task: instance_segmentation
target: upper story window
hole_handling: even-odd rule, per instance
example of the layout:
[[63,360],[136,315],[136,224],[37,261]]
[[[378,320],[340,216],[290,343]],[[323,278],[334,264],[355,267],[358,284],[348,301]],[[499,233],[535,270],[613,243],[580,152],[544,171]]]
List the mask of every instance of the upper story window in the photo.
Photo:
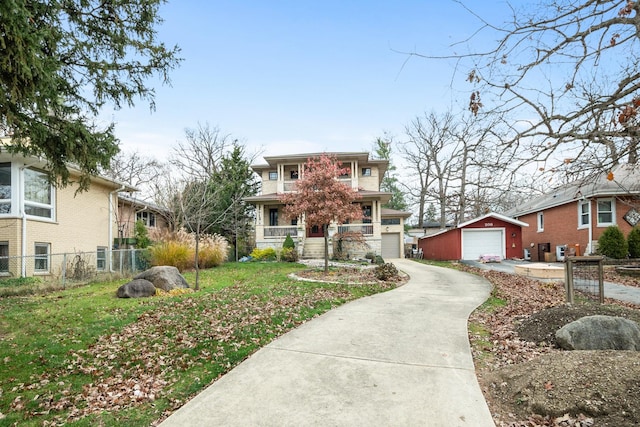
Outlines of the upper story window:
[[12,182],[11,181],[11,163],[0,163],[0,214],[7,214],[11,213]]
[[278,175],[277,171],[269,171],[269,180],[276,180],[278,179]]
[[400,218],[382,218],[381,221],[381,225],[400,225],[401,222]]
[[362,168],[362,176],[370,176],[372,175],[371,168],[367,168],[369,167],[365,168]]
[[46,174],[42,172],[32,169],[24,169],[24,210],[27,215],[53,219],[53,193],[52,186],[49,182]]
[[539,212],[537,215],[537,231],[540,232],[544,231],[544,214],[543,212]]
[[611,198],[612,199],[597,199],[597,226],[606,226],[615,225],[615,200]]
[[156,225],[156,216],[153,212],[145,211],[140,211],[136,213],[136,221],[140,220],[143,222],[145,226],[150,227],[155,227]]
[[590,201],[583,201],[578,203],[578,228],[584,228],[589,226],[590,222]]
[[291,170],[290,173],[290,178],[293,180],[297,180],[299,178],[299,174],[297,170]]

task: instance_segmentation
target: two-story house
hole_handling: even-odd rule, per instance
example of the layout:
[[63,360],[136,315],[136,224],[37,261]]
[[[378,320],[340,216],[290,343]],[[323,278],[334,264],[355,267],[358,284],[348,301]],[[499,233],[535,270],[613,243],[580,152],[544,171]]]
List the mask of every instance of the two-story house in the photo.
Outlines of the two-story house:
[[561,260],[567,250],[570,254],[587,255],[597,252],[597,241],[606,228],[613,225],[618,226],[626,237],[634,226],[640,224],[640,168],[635,165],[621,164],[608,173],[604,173],[599,176],[580,180],[557,188],[540,197],[534,198],[512,210],[507,214],[531,225],[523,230],[522,239],[526,258],[536,261]]
[[[256,248],[279,248],[287,234],[292,237],[301,256],[309,258],[322,258],[324,235],[321,227],[308,227],[304,222],[304,218],[286,219],[283,214],[283,205],[279,199],[279,194],[294,191],[296,181],[302,177],[304,166],[308,159],[320,156],[322,153],[301,154],[264,157],[266,164],[252,165],[252,169],[260,176],[262,184],[261,194],[244,199],[256,206],[255,233]],[[383,204],[389,201],[392,193],[380,192],[380,184],[388,166],[388,160],[370,159],[368,152],[340,152],[336,153],[325,153],[336,157],[351,173],[337,178],[358,191],[361,197],[357,202],[361,205],[364,219],[347,224],[331,224],[328,230],[330,239],[336,233],[348,231],[359,231],[364,235],[367,247],[352,256],[362,256],[366,252],[373,252],[385,258],[398,258],[403,256],[403,243],[404,221],[411,213],[382,208]]]

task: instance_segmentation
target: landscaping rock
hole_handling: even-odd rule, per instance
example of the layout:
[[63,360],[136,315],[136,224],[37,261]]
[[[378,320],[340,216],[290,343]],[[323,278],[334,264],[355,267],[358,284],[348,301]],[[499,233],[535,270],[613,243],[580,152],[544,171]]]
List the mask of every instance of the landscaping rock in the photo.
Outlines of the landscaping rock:
[[117,298],[136,298],[153,296],[156,292],[156,288],[153,283],[147,280],[143,279],[135,279],[119,287],[117,291]]
[[170,291],[177,288],[190,288],[185,278],[182,276],[177,268],[172,266],[155,266],[135,276],[134,279],[145,279],[153,283],[154,286],[165,291]]
[[640,328],[636,322],[619,317],[600,315],[595,315],[581,318],[564,326],[556,332],[556,339],[559,346],[567,350],[640,350]]

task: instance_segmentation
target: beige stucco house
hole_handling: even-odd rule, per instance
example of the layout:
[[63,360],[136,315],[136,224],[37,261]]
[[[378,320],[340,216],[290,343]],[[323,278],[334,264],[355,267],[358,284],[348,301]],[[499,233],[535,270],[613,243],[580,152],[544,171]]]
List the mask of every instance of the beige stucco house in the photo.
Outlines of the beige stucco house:
[[[117,235],[117,213],[118,193],[124,191],[137,191],[130,186],[99,177],[93,178],[88,191],[76,193],[77,186],[71,184],[64,188],[55,187],[49,183],[43,169],[46,165],[46,161],[36,158],[27,158],[1,151],[0,156],[0,276],[21,277],[60,274],[60,263],[52,263],[53,254],[90,252],[96,255],[92,260],[96,270],[109,270],[110,266],[112,243]],[[70,169],[72,176],[78,176],[78,171]]]
[[294,240],[299,253],[302,257],[313,258],[322,258],[324,251],[324,235],[321,227],[307,227],[303,218],[293,219],[286,219],[283,214],[283,205],[279,200],[279,194],[294,191],[295,182],[302,177],[304,165],[308,159],[325,154],[335,156],[351,173],[337,178],[358,191],[361,197],[358,201],[362,208],[364,219],[347,224],[331,224],[328,230],[330,240],[337,233],[348,231],[358,231],[363,233],[367,246],[351,256],[361,256],[368,252],[373,252],[385,258],[396,258],[403,257],[403,243],[404,221],[411,213],[382,208],[383,204],[389,201],[392,194],[380,191],[380,184],[388,166],[388,160],[370,159],[368,152],[337,152],[335,153],[313,153],[264,157],[266,163],[253,165],[252,169],[260,176],[262,187],[261,194],[244,199],[256,206],[255,231],[256,247],[261,248],[271,247],[280,248],[286,236],[290,235]]

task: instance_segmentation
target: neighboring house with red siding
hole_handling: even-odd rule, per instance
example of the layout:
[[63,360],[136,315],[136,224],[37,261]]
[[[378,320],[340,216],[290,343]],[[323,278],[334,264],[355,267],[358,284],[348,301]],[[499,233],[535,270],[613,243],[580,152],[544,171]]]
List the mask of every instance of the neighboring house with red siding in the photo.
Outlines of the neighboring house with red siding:
[[603,174],[595,178],[585,179],[557,188],[545,195],[523,204],[507,214],[531,225],[527,229],[523,229],[523,245],[529,252],[531,261],[559,261],[565,250],[571,254],[588,255],[596,252],[598,239],[606,228],[616,224],[626,236],[640,220],[640,168],[627,164],[618,166],[608,174]]
[[460,224],[455,228],[418,238],[418,248],[422,251],[424,259],[439,260],[477,260],[481,257],[488,255],[503,259],[522,257],[523,252],[522,241],[522,230],[527,228],[528,224],[497,213],[490,213],[483,216]]

